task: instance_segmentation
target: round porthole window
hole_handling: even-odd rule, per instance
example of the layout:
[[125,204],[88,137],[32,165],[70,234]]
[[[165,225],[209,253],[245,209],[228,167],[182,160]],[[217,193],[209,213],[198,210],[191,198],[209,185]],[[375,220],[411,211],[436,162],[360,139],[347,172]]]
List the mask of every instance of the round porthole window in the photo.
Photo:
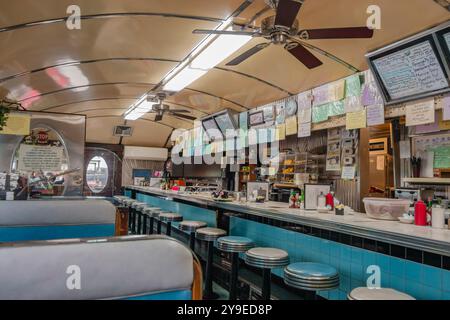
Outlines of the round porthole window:
[[89,163],[86,172],[86,178],[87,184],[90,189],[93,193],[100,193],[106,188],[108,181],[108,166],[104,158],[99,156],[95,156],[97,157],[92,158]]

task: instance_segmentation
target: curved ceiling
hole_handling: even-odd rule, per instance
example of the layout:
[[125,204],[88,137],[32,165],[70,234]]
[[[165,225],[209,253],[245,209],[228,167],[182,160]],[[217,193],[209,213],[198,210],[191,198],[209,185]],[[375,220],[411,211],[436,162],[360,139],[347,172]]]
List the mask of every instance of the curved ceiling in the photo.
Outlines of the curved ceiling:
[[[87,141],[92,142],[150,146],[164,146],[173,129],[193,127],[191,121],[165,115],[163,121],[156,123],[150,113],[141,120],[129,122],[134,128],[133,137],[121,139],[112,136],[113,126],[125,123],[122,114],[138,98],[153,88],[199,44],[204,36],[191,34],[194,29],[212,29],[234,14],[237,23],[259,26],[262,18],[273,15],[273,9],[268,9],[264,0],[247,1],[243,0],[172,0],[168,1],[154,0],[17,0],[0,2],[0,66],[0,97],[20,101],[24,107],[30,110],[85,114],[87,118]],[[279,99],[352,74],[356,70],[367,69],[365,53],[450,19],[449,12],[432,0],[305,0],[298,18],[302,29],[313,28],[360,26],[365,25],[368,5],[380,5],[382,16],[382,29],[376,31],[373,39],[359,40],[308,40],[309,50],[323,62],[322,66],[310,71],[278,46],[271,46],[234,68],[225,63],[263,40],[255,38],[228,59],[184,90],[168,98],[167,102],[171,107],[189,110],[196,117],[202,117],[226,108],[242,111]],[[65,24],[67,7],[74,4],[80,6],[82,15],[81,30],[69,30]],[[325,56],[319,52],[324,51],[338,59]]]

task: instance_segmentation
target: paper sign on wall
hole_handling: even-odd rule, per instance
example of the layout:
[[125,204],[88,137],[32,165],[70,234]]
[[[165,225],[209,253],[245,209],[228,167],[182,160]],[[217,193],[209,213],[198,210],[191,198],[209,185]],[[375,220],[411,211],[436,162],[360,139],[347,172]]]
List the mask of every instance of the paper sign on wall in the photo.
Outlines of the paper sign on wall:
[[47,146],[30,145],[22,144],[19,149],[18,170],[28,172],[37,170],[48,171],[61,171],[61,168],[63,159],[64,151],[63,147]]
[[443,119],[441,120],[445,121],[450,120],[450,95],[447,95],[443,97],[442,101]]
[[281,124],[276,126],[276,141],[286,140],[286,126],[285,124]]
[[423,100],[417,102],[408,104],[406,107],[406,126],[413,126],[425,124],[434,123],[435,121],[435,105],[434,98]]
[[16,114],[13,113],[9,114],[8,119],[6,123],[6,126],[2,129],[4,130],[0,130],[0,134],[11,135],[29,135],[30,133],[30,128],[31,116],[27,114]]
[[411,146],[409,138],[408,140],[401,141],[399,142],[400,154],[400,159],[410,159],[411,157]]
[[298,122],[301,123],[307,123],[311,122],[312,112],[312,108],[310,107],[306,107],[308,108],[300,109],[299,107],[298,114]]
[[366,128],[367,124],[366,110],[364,108],[363,110],[356,112],[351,113],[347,113],[346,118],[346,129],[349,130],[364,128]]
[[296,134],[298,129],[297,124],[297,116],[293,116],[286,119],[286,135],[292,135]]
[[367,125],[370,126],[378,125],[383,124],[385,123],[384,114],[384,105],[380,104],[378,105],[372,105],[367,107]]
[[352,180],[355,178],[356,172],[356,167],[354,166],[344,166],[342,169],[342,171],[341,178],[345,180]]
[[299,123],[298,134],[298,138],[307,137],[311,136],[311,122],[307,123]]

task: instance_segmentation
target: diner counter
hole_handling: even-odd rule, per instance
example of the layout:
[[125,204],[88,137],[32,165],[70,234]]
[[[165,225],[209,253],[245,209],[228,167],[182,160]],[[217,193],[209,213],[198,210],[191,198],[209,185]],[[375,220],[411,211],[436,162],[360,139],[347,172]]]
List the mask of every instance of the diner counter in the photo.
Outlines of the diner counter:
[[208,196],[197,194],[186,194],[170,191],[166,191],[155,188],[147,187],[127,186],[126,189],[133,190],[140,193],[166,198],[170,200],[180,201],[188,204],[222,210],[225,213],[241,213],[297,224],[323,229],[402,246],[446,256],[450,256],[450,229],[434,229],[430,227],[423,227],[392,221],[377,220],[369,218],[364,214],[357,213],[340,216],[334,214],[322,213],[288,208],[288,203],[270,202],[263,203],[237,202],[222,202],[213,200]]

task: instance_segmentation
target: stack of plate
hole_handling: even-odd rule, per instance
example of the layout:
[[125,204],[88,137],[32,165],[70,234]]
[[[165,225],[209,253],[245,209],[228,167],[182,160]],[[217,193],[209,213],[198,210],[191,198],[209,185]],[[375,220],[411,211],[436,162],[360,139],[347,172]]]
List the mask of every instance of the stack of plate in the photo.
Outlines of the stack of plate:
[[303,290],[314,291],[330,290],[339,287],[339,275],[336,269],[327,265],[315,263],[295,263],[290,265],[285,269],[284,276],[284,280],[287,285]]

